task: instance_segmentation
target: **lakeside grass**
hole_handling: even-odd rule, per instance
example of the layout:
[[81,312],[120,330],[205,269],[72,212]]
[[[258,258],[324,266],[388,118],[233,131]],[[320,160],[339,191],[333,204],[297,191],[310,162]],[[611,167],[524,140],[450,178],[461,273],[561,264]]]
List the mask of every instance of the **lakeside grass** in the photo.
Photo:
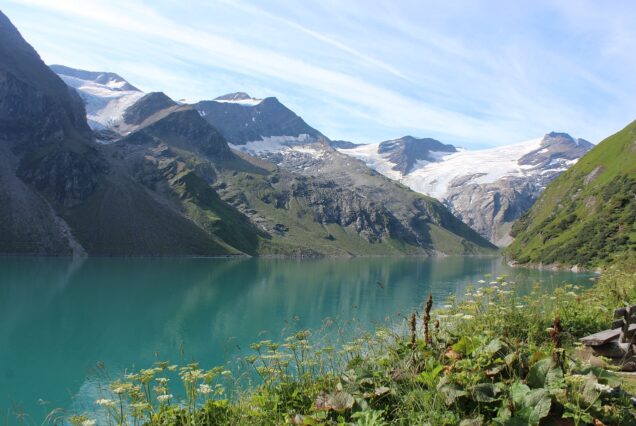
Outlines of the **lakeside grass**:
[[[282,342],[262,341],[252,345],[253,354],[242,359],[240,371],[231,372],[221,367],[205,370],[195,363],[182,366],[161,362],[150,368],[136,371],[111,384],[102,397],[95,401],[95,410],[85,413],[53,412],[47,420],[86,426],[93,424],[132,425],[327,425],[332,424],[373,425],[404,424],[447,425],[618,424],[623,425],[636,424],[631,394],[635,390],[634,381],[589,364],[577,355],[577,338],[607,328],[615,308],[636,301],[636,263],[625,261],[618,267],[609,267],[592,288],[586,291],[570,284],[548,293],[536,289],[527,296],[519,297],[505,277],[486,277],[469,290],[464,301],[450,299],[441,309],[431,312],[424,304],[421,313],[411,315],[402,328],[376,328],[338,348],[319,343],[308,329],[294,333]],[[259,377],[258,384],[244,385],[253,376]]]

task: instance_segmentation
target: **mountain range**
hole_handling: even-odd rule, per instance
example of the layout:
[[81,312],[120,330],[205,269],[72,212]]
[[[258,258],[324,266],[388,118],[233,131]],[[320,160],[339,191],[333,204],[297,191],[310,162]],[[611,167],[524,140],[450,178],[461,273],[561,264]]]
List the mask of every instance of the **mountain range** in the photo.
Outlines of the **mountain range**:
[[532,206],[547,184],[572,165],[591,148],[592,144],[582,139],[574,139],[569,134],[552,132],[530,141],[481,150],[465,150],[430,139],[420,139],[408,136],[398,139],[364,145],[357,145],[340,141],[333,145],[341,152],[363,161],[370,167],[390,178],[400,182],[414,190],[440,200],[457,216],[487,239],[500,246],[505,246],[512,241],[510,230],[513,223]]
[[0,213],[0,252],[7,254],[94,255],[298,255],[472,254],[493,252],[494,246],[450,213],[440,202],[411,190],[375,172],[360,161],[334,150],[326,138],[274,98],[256,100],[240,92],[192,105],[175,102],[163,93],[144,93],[115,73],[83,71],[57,65],[48,68],[5,16],[0,14]]

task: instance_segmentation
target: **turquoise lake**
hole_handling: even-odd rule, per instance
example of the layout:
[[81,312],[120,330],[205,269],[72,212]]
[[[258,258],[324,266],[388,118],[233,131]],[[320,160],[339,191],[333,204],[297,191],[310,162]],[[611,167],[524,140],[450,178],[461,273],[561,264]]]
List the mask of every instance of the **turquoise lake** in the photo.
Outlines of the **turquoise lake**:
[[513,269],[496,257],[448,257],[436,259],[408,258],[370,258],[303,260],[259,259],[86,259],[77,261],[55,258],[0,258],[0,424],[14,424],[14,412],[24,412],[26,424],[41,424],[46,412],[56,407],[68,408],[89,407],[98,396],[94,371],[97,365],[104,365],[113,379],[126,368],[145,368],[160,360],[182,363],[197,359],[205,368],[219,365],[248,353],[250,343],[263,339],[279,340],[287,332],[301,328],[319,329],[327,317],[354,327],[370,327],[379,322],[397,322],[401,313],[405,314],[419,307],[430,291],[437,305],[441,305],[449,294],[463,295],[467,286],[475,283],[486,274],[506,275],[519,284],[518,291],[525,294],[536,281],[548,290],[567,283],[591,285],[591,274]]

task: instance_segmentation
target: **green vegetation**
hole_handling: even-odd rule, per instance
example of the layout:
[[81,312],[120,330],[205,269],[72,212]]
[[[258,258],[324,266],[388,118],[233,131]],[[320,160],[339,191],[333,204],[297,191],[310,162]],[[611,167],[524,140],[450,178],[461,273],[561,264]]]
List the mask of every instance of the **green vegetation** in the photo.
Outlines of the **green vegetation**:
[[588,267],[609,264],[613,258],[622,254],[636,252],[636,154],[636,121],[619,132],[606,139],[580,159],[575,165],[552,182],[531,210],[512,227],[512,235],[516,238],[506,251],[509,257],[520,263],[579,265]]
[[[338,348],[326,345],[308,331],[300,330],[281,343],[263,341],[252,345],[253,354],[242,359],[231,372],[222,367],[205,370],[195,363],[181,367],[160,361],[154,367],[129,374],[111,384],[95,403],[94,410],[65,417],[71,424],[88,425],[99,418],[99,424],[198,425],[324,425],[335,424],[362,425],[415,424],[438,425],[636,424],[636,419],[630,393],[635,386],[620,375],[587,363],[576,344],[578,337],[607,328],[615,307],[636,301],[636,261],[623,261],[621,268],[609,268],[592,289],[584,290],[570,284],[551,293],[534,292],[526,297],[515,297],[515,284],[502,277],[486,277],[468,290],[462,301],[451,299],[442,309],[432,312],[430,298],[419,314],[406,317],[403,329],[378,328]],[[51,420],[62,413],[51,414]]]

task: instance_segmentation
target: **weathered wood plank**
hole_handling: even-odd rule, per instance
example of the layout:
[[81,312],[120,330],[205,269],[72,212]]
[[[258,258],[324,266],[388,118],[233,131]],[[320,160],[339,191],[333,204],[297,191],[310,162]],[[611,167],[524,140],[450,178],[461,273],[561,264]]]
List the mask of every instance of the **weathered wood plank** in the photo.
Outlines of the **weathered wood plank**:
[[589,346],[597,346],[605,344],[614,339],[618,339],[621,333],[621,328],[615,329],[605,330],[579,339],[584,345]]
[[631,338],[636,332],[636,325],[633,324],[628,327],[630,328],[623,333],[622,329],[610,329],[599,332],[579,339],[584,345],[589,346],[598,346],[607,343],[612,340],[617,339],[621,339],[623,335],[627,338]]

